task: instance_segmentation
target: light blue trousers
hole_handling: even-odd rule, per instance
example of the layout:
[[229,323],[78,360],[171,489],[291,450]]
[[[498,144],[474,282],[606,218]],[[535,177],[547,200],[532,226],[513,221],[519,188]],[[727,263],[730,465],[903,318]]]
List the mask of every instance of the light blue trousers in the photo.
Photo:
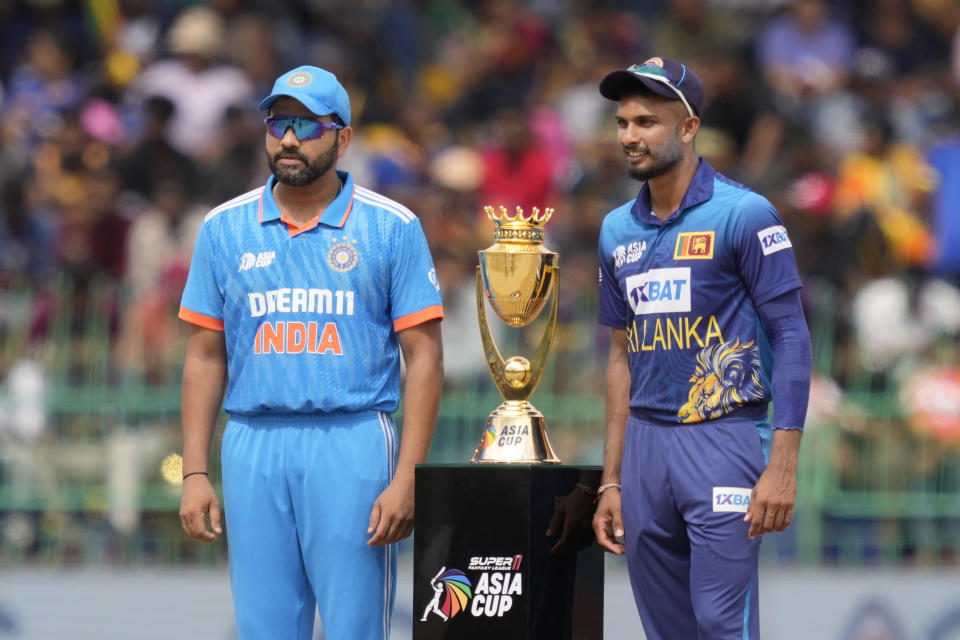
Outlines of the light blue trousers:
[[327,640],[387,640],[396,584],[396,547],[369,547],[367,530],[372,504],[394,476],[397,442],[395,425],[388,414],[372,411],[347,414],[273,414],[257,416],[233,416],[225,429],[222,446],[223,487],[231,585],[240,640],[311,640],[316,608]]

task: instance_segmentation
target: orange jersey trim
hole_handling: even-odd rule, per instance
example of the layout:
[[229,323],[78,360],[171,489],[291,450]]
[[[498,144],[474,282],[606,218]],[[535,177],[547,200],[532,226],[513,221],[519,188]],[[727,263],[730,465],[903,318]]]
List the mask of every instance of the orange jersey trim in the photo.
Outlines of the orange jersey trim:
[[320,216],[317,217],[307,222],[302,226],[300,226],[296,223],[286,218],[286,214],[281,211],[281,221],[287,225],[289,231],[290,237],[294,237],[299,234],[310,230],[318,226]]
[[338,226],[339,228],[343,228],[351,212],[354,199],[354,193],[351,193],[351,197],[347,207],[345,213]]
[[205,328],[217,331],[224,331],[224,324],[223,320],[218,319],[198,313],[181,306],[178,315],[179,318],[187,322]]
[[441,305],[434,305],[414,313],[398,318],[393,321],[393,327],[396,333],[412,327],[434,319],[441,319],[444,317],[443,310]]

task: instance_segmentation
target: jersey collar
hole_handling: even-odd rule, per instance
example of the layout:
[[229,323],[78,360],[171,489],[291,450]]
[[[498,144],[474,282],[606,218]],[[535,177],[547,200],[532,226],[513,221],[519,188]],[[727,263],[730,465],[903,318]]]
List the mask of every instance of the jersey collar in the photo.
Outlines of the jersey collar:
[[[337,174],[343,182],[343,187],[338,196],[330,203],[319,217],[317,223],[334,228],[342,228],[350,214],[352,207],[354,191],[354,182],[349,172],[337,170]],[[282,219],[282,213],[273,196],[273,189],[276,183],[275,178],[272,174],[268,180],[261,196],[260,209],[260,222],[264,223]],[[302,228],[302,232],[308,228]]]
[[670,215],[665,221],[662,221],[651,211],[649,185],[646,181],[643,185],[631,209],[632,214],[642,223],[658,225],[675,220],[687,209],[707,201],[712,197],[715,171],[704,158],[700,158],[698,168],[677,210]]

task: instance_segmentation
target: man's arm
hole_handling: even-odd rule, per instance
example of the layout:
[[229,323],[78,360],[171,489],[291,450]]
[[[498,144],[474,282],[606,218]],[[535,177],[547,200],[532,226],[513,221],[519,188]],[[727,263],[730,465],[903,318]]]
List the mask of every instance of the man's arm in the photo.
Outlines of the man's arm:
[[[606,430],[604,456],[604,467],[600,485],[619,484],[621,480],[621,462],[626,422],[629,412],[630,376],[627,358],[627,343],[625,330],[613,329],[606,378]],[[602,492],[599,499],[593,521],[593,525],[599,546],[618,555],[625,553],[625,546],[616,540],[624,535],[621,513],[621,496],[618,488],[612,487]]]
[[760,318],[770,337],[774,365],[772,374],[774,407],[774,430],[769,463],[753,489],[750,505],[744,520],[751,523],[748,534],[751,539],[773,531],[782,532],[791,524],[796,492],[796,476],[798,455],[809,397],[811,369],[811,345],[798,290],[793,290],[757,307]]
[[[227,374],[226,348],[223,332],[197,326],[193,326],[186,350],[181,393],[181,414],[183,434],[183,475],[206,471],[212,435],[222,403]],[[207,475],[196,474],[184,479],[180,510],[181,523],[186,533],[197,540],[208,542],[216,539],[222,531],[219,501]],[[210,519],[210,529],[207,528],[206,516]]]
[[403,401],[402,434],[396,473],[390,484],[376,500],[371,511],[367,533],[372,534],[367,545],[380,545],[391,544],[409,536],[413,528],[414,504],[414,479],[415,465],[426,461],[435,426],[443,383],[443,369],[440,320],[432,320],[404,330],[398,334],[401,349],[406,367]]

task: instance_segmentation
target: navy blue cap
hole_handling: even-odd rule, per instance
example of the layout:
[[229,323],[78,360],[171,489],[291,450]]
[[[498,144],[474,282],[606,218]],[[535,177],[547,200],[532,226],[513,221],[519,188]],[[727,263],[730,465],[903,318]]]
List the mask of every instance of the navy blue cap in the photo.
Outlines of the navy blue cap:
[[633,65],[627,69],[612,71],[603,78],[599,86],[600,95],[612,100],[619,101],[623,96],[636,91],[641,86],[658,95],[683,102],[691,115],[700,115],[704,97],[704,87],[699,77],[682,63],[668,58],[654,57],[638,65]]
[[336,114],[349,127],[351,120],[351,109],[348,94],[334,74],[320,68],[311,66],[300,66],[280,76],[275,82],[271,94],[260,103],[259,108],[265,111],[281,96],[287,96],[296,99],[316,115]]

